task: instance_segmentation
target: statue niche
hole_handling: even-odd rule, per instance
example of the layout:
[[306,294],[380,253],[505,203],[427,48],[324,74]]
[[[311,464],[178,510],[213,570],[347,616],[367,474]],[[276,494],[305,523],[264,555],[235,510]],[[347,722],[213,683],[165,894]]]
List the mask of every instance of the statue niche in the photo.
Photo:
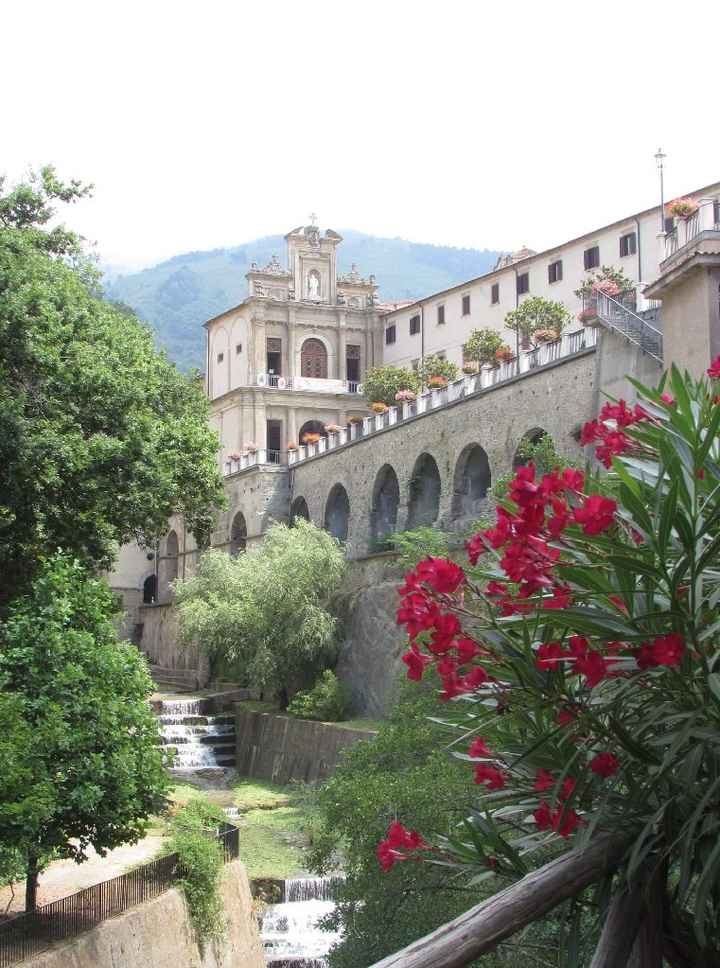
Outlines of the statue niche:
[[307,282],[307,294],[309,299],[318,300],[321,298],[321,293],[320,276],[317,270],[313,269],[308,273]]

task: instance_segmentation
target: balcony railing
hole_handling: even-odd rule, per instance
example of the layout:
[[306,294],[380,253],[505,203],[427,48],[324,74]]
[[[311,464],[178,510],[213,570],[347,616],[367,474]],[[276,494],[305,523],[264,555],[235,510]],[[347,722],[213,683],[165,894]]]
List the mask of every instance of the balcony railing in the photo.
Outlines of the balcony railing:
[[684,247],[692,243],[707,233],[720,234],[720,205],[717,199],[706,197],[698,200],[699,207],[695,213],[685,219],[678,219],[673,231],[666,234],[665,239],[663,268],[665,262],[683,251]]
[[[635,291],[616,298],[599,291],[583,298],[583,312],[592,314],[610,330],[618,333],[662,364],[663,357],[663,343],[662,332],[649,322],[647,311],[643,310],[641,315],[636,311],[637,299]],[[659,320],[659,313],[655,312],[655,321]]]
[[496,367],[483,368],[477,373],[449,383],[447,387],[427,391],[419,395],[416,400],[390,407],[384,413],[371,415],[349,425],[346,429],[333,433],[313,444],[302,445],[287,454],[288,464],[293,465],[380,432],[416,417],[445,407],[464,397],[505,383],[562,359],[595,347],[597,334],[592,327],[565,334],[560,339],[545,343],[509,362]]
[[340,394],[345,393],[358,394],[363,392],[362,383],[355,381],[297,376],[293,378],[286,378],[279,374],[269,373],[259,373],[256,379],[257,386],[281,390],[288,390]]

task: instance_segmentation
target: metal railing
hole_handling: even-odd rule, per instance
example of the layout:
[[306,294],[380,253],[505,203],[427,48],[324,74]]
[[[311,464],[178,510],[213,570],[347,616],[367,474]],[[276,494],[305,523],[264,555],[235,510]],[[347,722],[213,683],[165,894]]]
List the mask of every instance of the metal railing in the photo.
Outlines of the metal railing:
[[583,300],[584,310],[594,310],[599,320],[605,324],[607,328],[620,334],[660,363],[663,363],[663,338],[661,332],[622,301],[600,291]]
[[[33,913],[20,914],[0,924],[0,968],[7,968],[41,952],[54,943],[74,938],[108,919],[119,915],[132,907],[155,898],[173,886],[180,877],[178,854],[173,853],[150,862],[124,874],[94,885],[79,892],[41,906]],[[223,823],[218,826],[217,838],[220,843],[225,863],[239,856],[239,829],[231,824]]]
[[665,258],[667,259],[678,251],[679,245],[679,235],[678,228],[676,225],[675,228],[665,236]]

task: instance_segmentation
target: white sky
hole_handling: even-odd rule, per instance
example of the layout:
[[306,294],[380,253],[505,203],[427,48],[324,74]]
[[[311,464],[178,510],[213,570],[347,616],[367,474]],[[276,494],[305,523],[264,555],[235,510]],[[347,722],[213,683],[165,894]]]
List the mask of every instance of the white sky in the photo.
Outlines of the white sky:
[[93,181],[96,197],[68,214],[67,221],[97,243],[102,261],[135,266],[189,250],[236,244],[306,223],[309,212],[318,212],[320,225],[441,244],[508,249],[525,244],[541,249],[656,203],[659,188],[653,155],[660,144],[666,152],[666,198],[720,179],[720,127],[717,54],[720,25],[720,4],[631,0],[475,2],[408,0],[280,0],[220,2],[5,0],[0,7],[2,122],[0,129],[0,169],[14,179],[29,166],[52,162],[63,176]]

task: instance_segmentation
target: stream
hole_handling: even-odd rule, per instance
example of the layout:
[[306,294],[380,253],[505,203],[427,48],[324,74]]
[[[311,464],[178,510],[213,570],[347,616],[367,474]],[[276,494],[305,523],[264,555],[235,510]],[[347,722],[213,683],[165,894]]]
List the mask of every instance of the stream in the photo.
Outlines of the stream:
[[332,946],[340,940],[340,933],[324,931],[317,925],[318,920],[335,909],[334,894],[337,886],[343,879],[339,877],[322,878],[307,877],[284,880],[283,902],[268,906],[262,920],[261,938],[269,968],[326,968],[327,963],[326,956]]

